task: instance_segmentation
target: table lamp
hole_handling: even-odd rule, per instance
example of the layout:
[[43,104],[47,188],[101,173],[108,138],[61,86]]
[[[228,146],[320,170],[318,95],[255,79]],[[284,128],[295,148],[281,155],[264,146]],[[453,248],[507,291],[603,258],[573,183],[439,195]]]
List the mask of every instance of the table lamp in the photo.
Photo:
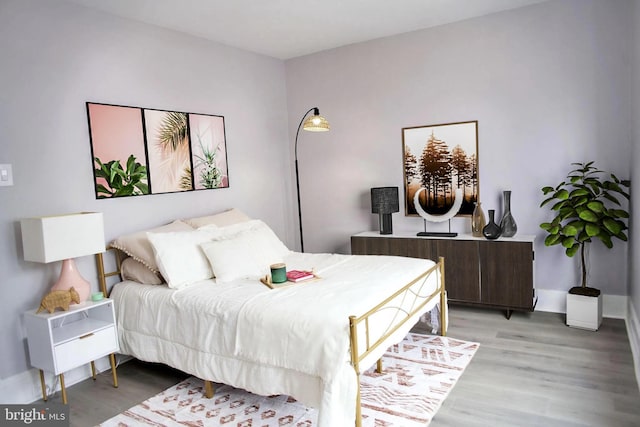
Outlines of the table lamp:
[[392,234],[392,219],[391,214],[399,211],[398,187],[378,187],[374,188],[371,188],[371,205],[372,213],[378,213],[379,215],[380,234]]
[[21,224],[24,259],[28,261],[47,263],[58,261],[63,261],[59,278],[50,290],[67,290],[72,287],[78,292],[81,302],[87,301],[91,292],[91,287],[88,281],[81,276],[77,269],[74,258],[105,252],[103,217],[102,213],[90,212],[22,219]]

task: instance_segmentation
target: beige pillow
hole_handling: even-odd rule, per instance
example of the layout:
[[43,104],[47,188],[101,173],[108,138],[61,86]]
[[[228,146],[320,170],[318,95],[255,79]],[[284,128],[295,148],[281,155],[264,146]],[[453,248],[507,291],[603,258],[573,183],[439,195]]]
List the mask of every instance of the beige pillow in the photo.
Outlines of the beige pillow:
[[188,219],[183,219],[184,222],[195,228],[211,225],[215,225],[219,227],[223,227],[251,220],[251,218],[236,208],[231,209],[218,214]]
[[159,269],[155,260],[153,249],[147,237],[147,232],[160,233],[165,232],[188,231],[194,230],[191,226],[179,220],[177,220],[169,224],[155,228],[121,236],[111,242],[110,246],[120,250],[124,252],[135,260],[140,262],[155,273],[160,273]]
[[121,264],[121,275],[124,280],[129,280],[145,284],[159,285],[164,283],[162,277],[158,274],[152,271],[142,263],[128,256]]

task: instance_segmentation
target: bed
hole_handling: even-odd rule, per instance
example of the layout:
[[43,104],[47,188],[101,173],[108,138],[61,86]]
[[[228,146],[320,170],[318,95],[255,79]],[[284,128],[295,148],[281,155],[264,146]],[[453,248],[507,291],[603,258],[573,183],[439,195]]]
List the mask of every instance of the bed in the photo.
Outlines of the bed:
[[[441,334],[446,330],[446,306],[444,280],[444,262],[402,257],[299,253],[288,250],[265,223],[241,215],[241,221],[221,221],[238,212],[183,221],[189,228],[175,222],[164,228],[135,234],[136,240],[117,239],[109,245],[128,257],[118,257],[117,268],[106,273],[102,253],[97,256],[102,291],[107,294],[107,277],[119,275],[124,279],[112,286],[109,293],[115,304],[121,352],[145,361],[162,363],[203,379],[207,398],[214,394],[213,383],[224,383],[262,395],[286,394],[318,410],[318,426],[361,425],[359,379],[360,372],[374,365],[381,369],[380,357],[389,346],[401,341],[421,316],[439,305]],[[269,288],[260,281],[274,262],[285,262],[287,269],[312,270],[317,277],[308,281]],[[146,254],[134,249],[136,244],[147,250]]]

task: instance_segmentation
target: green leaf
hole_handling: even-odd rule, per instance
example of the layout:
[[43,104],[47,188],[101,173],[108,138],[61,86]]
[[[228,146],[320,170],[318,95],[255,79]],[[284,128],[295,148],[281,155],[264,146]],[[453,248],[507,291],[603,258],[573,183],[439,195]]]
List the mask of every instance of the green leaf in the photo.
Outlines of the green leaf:
[[540,205],[540,207],[542,207],[548,203],[556,199],[553,197],[552,197],[545,199]]
[[560,201],[559,201],[551,207],[551,209],[557,211],[566,206],[570,206],[568,202],[566,200],[562,200]]
[[606,217],[603,221],[604,226],[611,234],[616,235],[622,231],[624,226],[624,224],[620,222],[613,219],[607,218]]
[[97,184],[96,188],[96,192],[99,193],[104,193],[111,197],[112,193],[112,192],[101,184]]
[[578,234],[579,230],[573,225],[572,224],[574,223],[568,223],[562,230],[562,234],[566,236],[575,236]]
[[592,222],[597,222],[598,220],[598,216],[594,213],[588,209],[584,209],[578,212],[580,213],[578,214],[579,218],[585,221]]
[[606,192],[602,194],[604,197],[617,205],[620,205],[620,203],[617,198],[610,194],[611,193]]
[[572,257],[577,253],[580,247],[580,245],[576,245],[569,248],[567,248],[565,252],[567,256]]
[[131,155],[128,158],[127,162],[126,171],[129,175],[135,171],[135,167],[136,163],[135,160],[135,156]]
[[568,208],[564,208],[560,210],[559,215],[560,220],[564,221],[571,218],[578,217],[578,212],[574,209],[570,207]]
[[616,218],[629,218],[629,213],[626,212],[626,211],[619,209],[613,209],[609,211],[610,215]]
[[132,185],[121,186],[116,192],[116,195],[119,196],[129,196],[133,194],[134,190],[134,186]]
[[545,195],[555,190],[553,189],[555,188],[548,186],[546,186],[541,189],[541,190],[543,193]]
[[624,192],[620,186],[616,183],[611,181],[605,181],[603,184],[603,185],[605,189],[614,191],[618,193],[622,193]]
[[569,192],[565,189],[560,189],[562,190],[557,191],[554,195],[555,198],[561,200],[567,200],[569,196]]
[[149,189],[147,184],[142,182],[140,182],[134,185],[139,189],[142,194],[149,194]]
[[613,246],[613,242],[611,241],[611,237],[606,233],[602,233],[597,236],[603,243],[604,243],[607,248],[611,249]]
[[572,237],[565,237],[562,241],[562,246],[566,248],[569,248],[573,247],[576,243],[575,239]]
[[587,207],[592,211],[598,213],[602,213],[605,209],[605,208],[604,204],[600,201],[592,201],[588,203],[587,202]]
[[587,204],[589,202],[589,198],[587,197],[579,197],[574,200],[573,201],[573,206],[576,207],[582,206]]
[[552,246],[561,243],[562,236],[558,234],[554,234],[546,237],[544,242],[546,246]]
[[583,230],[579,235],[577,239],[578,243],[582,244],[582,243],[591,241],[591,237],[587,234],[586,230]]
[[590,192],[584,188],[579,188],[573,191],[569,194],[569,198],[575,198],[577,197],[590,195]]
[[623,232],[621,232],[617,234],[616,233],[615,237],[623,241],[628,241],[627,235]]
[[119,161],[112,161],[108,163],[109,167],[109,184],[112,188],[114,186],[116,177],[118,173],[118,171],[122,170],[122,168]]
[[599,225],[592,223],[587,223],[585,227],[585,231],[588,236],[591,237],[597,236],[600,233],[601,229]]
[[103,178],[106,180],[107,180],[109,175],[102,169],[95,169],[94,171],[96,179],[97,178]]
[[116,174],[113,178],[112,182],[109,183],[110,187],[116,189],[116,193],[122,186],[123,188],[123,181],[122,176],[116,173]]

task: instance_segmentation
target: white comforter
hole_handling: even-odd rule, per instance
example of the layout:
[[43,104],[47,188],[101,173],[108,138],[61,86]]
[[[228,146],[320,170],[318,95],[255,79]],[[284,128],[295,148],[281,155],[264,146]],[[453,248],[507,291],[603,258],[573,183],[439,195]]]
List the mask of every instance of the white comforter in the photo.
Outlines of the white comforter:
[[[164,363],[199,377],[243,388],[262,395],[288,394],[308,405],[319,408],[318,426],[353,426],[357,381],[355,373],[349,362],[349,315],[362,315],[379,302],[432,266],[432,261],[398,257],[374,256],[353,256],[329,254],[301,254],[292,252],[285,261],[288,269],[314,269],[320,279],[271,290],[256,280],[245,280],[223,283],[207,280],[181,290],[174,290],[161,286],[123,282],[115,286],[112,293],[117,313],[121,351],[143,360]],[[417,320],[417,315],[391,338],[390,343],[400,341]],[[429,294],[437,288],[437,280],[435,274],[421,293]],[[390,319],[382,317],[371,326],[382,332]],[[384,348],[371,356],[371,362],[380,357]],[[435,300],[424,311],[434,306]]]

